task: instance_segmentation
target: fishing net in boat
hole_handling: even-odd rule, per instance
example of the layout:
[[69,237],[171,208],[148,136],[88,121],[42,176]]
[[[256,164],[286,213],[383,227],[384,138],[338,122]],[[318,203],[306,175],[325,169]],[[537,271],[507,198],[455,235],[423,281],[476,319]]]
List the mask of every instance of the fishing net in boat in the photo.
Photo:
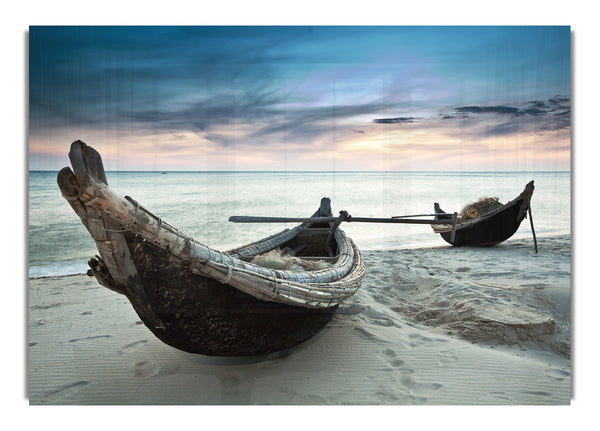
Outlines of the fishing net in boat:
[[481,197],[475,202],[465,205],[458,215],[458,221],[465,221],[479,216],[490,212],[503,206],[504,205],[498,201],[500,200],[496,197]]
[[331,267],[331,264],[322,260],[305,260],[289,254],[288,249],[281,250],[277,248],[268,252],[254,257],[251,263],[270,269],[294,271],[313,271],[327,269]]

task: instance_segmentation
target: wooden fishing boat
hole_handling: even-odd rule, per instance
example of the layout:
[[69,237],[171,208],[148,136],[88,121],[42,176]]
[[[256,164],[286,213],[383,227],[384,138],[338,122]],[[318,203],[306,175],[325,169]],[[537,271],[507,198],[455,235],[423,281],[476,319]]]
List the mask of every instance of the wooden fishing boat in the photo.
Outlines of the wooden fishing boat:
[[[331,320],[341,302],[350,297],[358,290],[364,275],[364,266],[360,252],[351,240],[337,227],[339,223],[306,222],[253,243],[225,252],[214,250],[194,240],[147,210],[129,196],[122,197],[109,188],[100,155],[80,140],[71,145],[69,156],[73,169],[66,167],[59,172],[57,180],[61,192],[96,242],[99,255],[89,261],[88,275],[95,277],[100,284],[127,297],[142,321],[159,339],[171,346],[189,352],[208,355],[235,356],[264,354],[291,347],[313,336]],[[252,262],[257,256],[283,249],[290,250],[299,266],[294,269],[271,269]],[[312,217],[331,217],[330,200],[323,197],[320,207]],[[324,263],[319,269],[303,269],[316,261]]]
[[432,225],[434,232],[439,233],[444,240],[453,246],[491,246],[502,242],[510,238],[517,230],[528,212],[532,226],[530,202],[534,189],[534,181],[530,181],[521,194],[511,201],[503,205],[497,202],[486,209],[476,204],[468,206],[462,212],[462,217],[458,217],[453,228],[452,221],[453,215],[445,212],[441,209],[438,203],[434,203],[435,219],[440,220],[448,220],[448,224],[442,224]]

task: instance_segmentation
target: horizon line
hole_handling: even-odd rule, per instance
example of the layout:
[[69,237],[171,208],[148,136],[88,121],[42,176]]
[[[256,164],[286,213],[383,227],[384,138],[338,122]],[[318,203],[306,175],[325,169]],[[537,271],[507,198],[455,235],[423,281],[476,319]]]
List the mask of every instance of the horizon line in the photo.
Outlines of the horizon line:
[[[192,173],[524,173],[547,172],[555,172],[562,173],[573,172],[570,168],[569,170],[289,170],[199,170],[106,170],[105,172],[119,173],[117,172],[164,173],[170,172],[177,173],[187,172]],[[59,170],[43,169],[29,169],[28,172],[59,172]]]

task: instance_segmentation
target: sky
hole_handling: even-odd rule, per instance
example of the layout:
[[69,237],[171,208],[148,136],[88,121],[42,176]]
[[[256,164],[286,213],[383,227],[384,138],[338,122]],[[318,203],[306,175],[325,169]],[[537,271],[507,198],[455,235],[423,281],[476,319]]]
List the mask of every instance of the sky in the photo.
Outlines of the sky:
[[464,27],[378,26],[249,27],[191,26],[171,27],[33,26],[29,28],[29,170],[57,170],[69,164],[67,155],[71,141],[80,139],[100,151],[107,170],[159,170],[378,171],[397,170],[488,171],[571,170],[571,34],[569,26]]

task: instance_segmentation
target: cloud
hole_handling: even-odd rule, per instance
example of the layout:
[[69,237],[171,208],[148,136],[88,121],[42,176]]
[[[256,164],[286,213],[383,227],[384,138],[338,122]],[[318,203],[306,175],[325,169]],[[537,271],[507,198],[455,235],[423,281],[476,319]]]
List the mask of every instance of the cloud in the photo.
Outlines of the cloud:
[[546,100],[533,100],[515,105],[469,106],[461,106],[454,108],[452,112],[439,114],[442,121],[459,120],[465,120],[469,122],[461,122],[463,128],[461,133],[465,133],[464,126],[470,126],[474,132],[483,136],[508,135],[526,131],[535,132],[568,130],[571,126],[570,115],[570,99],[562,96],[555,96]]
[[547,101],[535,100],[527,102],[521,107],[505,105],[493,106],[462,106],[454,109],[455,112],[461,114],[494,114],[520,116],[523,115],[553,115],[560,111],[570,110],[570,99],[562,97],[556,96]]
[[418,120],[417,118],[413,117],[398,117],[394,118],[382,118],[374,119],[373,122],[379,124],[400,124],[413,123]]
[[486,113],[509,114],[515,114],[519,112],[518,108],[511,107],[507,106],[466,106],[462,107],[455,108],[456,113],[470,113],[479,114]]
[[[288,103],[290,95],[281,93],[272,87],[263,86],[259,88],[246,88],[238,94],[228,94],[224,92],[214,94],[200,102],[190,103],[171,110],[149,109],[132,112],[123,117],[123,121],[137,123],[140,128],[157,127],[164,130],[194,132],[211,141],[226,147],[233,145],[256,145],[265,146],[271,143],[290,142],[301,142],[305,146],[323,137],[330,137],[335,130],[342,129],[356,133],[366,133],[358,127],[356,117],[373,115],[389,106],[377,102],[371,103],[328,106],[313,106],[313,101],[305,100],[301,103]],[[231,131],[225,134],[226,129]]]
[[494,125],[485,129],[486,136],[487,135],[495,136],[500,135],[509,135],[514,134],[520,132],[522,127],[519,123],[515,122],[506,122],[500,124]]

